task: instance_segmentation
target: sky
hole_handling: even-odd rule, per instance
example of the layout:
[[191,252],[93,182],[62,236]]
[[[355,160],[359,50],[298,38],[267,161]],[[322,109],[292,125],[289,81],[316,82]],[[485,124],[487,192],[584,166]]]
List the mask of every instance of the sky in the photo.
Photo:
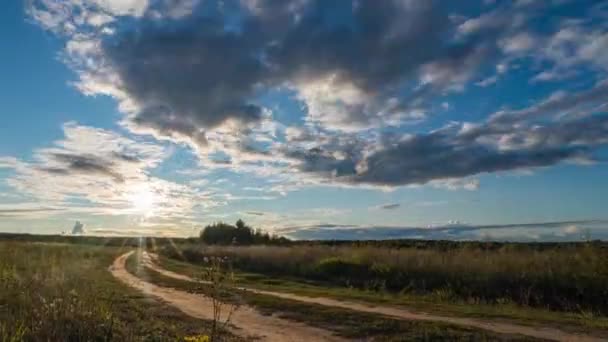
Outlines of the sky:
[[554,241],[608,238],[608,184],[606,168],[608,149],[608,1],[565,0],[469,1],[360,0],[352,1],[291,0],[30,0],[3,2],[0,19],[0,232],[49,234],[69,233],[74,229],[97,235],[194,236],[207,223],[243,219],[252,226],[297,239],[362,239],[407,238]]

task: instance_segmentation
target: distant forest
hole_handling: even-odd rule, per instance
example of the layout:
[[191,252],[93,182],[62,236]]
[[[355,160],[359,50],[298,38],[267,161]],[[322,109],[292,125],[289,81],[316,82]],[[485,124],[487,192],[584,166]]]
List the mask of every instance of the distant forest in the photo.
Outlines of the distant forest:
[[200,236],[201,241],[207,244],[211,244],[230,245],[228,244],[239,245],[266,244],[274,244],[278,245],[282,244],[286,244],[290,242],[290,240],[284,237],[271,234],[260,229],[254,229],[246,224],[243,220],[239,219],[235,225],[221,222],[212,224],[207,226],[201,231]]

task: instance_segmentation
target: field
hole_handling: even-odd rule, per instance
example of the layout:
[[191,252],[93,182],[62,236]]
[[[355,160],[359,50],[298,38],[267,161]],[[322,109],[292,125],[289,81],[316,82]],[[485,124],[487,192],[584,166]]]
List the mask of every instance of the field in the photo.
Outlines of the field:
[[308,282],[312,281],[324,285],[364,290],[368,292],[389,293],[434,298],[441,301],[464,302],[471,304],[509,304],[605,317],[608,313],[608,259],[608,246],[601,244],[585,244],[542,249],[521,245],[505,245],[498,248],[486,249],[469,246],[439,250],[435,248],[392,248],[372,246],[329,246],[315,245],[287,247],[255,246],[225,247],[201,247],[197,245],[177,249],[165,248],[162,253],[171,258],[200,264],[208,257],[227,257],[235,268],[241,271],[270,277]]
[[[225,306],[236,305],[233,320],[217,335],[216,340],[251,340],[256,331],[247,323],[253,320],[269,333],[263,340],[281,340],[279,325],[292,326],[292,334],[319,334],[328,340],[418,341],[429,340],[515,340],[560,339],[566,334],[599,340],[608,336],[607,297],[608,270],[606,245],[599,243],[561,245],[429,244],[392,243],[348,244],[295,243],[284,246],[205,246],[193,240],[129,239],[5,236],[0,239],[0,341],[149,341],[188,341],[216,335],[211,333],[214,321],[204,303],[189,309],[167,296],[174,294],[196,299],[216,298]],[[125,257],[125,272],[145,282],[139,288],[116,278],[108,269],[120,255]],[[221,273],[232,280],[217,291],[217,282],[202,282],[219,261],[223,265]],[[400,311],[412,316],[410,320],[399,317]],[[140,291],[152,287],[157,290]]]
[[124,252],[126,248],[75,244],[0,241],[0,341],[173,341],[206,334],[209,330],[209,323],[191,318],[172,308],[146,297],[115,280],[107,269],[116,256]]

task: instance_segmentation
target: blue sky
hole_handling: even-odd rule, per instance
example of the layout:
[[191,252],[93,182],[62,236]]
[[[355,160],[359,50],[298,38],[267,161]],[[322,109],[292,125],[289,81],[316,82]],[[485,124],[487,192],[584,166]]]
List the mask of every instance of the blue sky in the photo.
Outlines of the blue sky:
[[190,236],[206,223],[243,219],[256,227],[297,238],[374,238],[395,237],[522,240],[576,240],[590,233],[597,238],[608,237],[606,161],[608,154],[608,1],[484,1],[458,2],[394,0],[381,1],[295,1],[37,0],[5,3],[0,14],[0,114],[0,232],[67,233],[78,220],[89,234]]

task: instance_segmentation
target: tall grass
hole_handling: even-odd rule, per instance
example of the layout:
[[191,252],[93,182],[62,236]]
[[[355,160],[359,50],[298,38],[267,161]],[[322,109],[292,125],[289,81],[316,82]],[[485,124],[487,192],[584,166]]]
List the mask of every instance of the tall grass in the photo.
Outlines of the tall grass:
[[[506,245],[492,250],[468,247],[445,250],[404,248],[398,249],[370,246],[334,246],[304,245],[288,247],[257,246],[243,247],[191,246],[183,249],[182,254],[187,260],[199,263],[206,256],[217,256],[230,258],[234,267],[240,270],[275,276],[304,278],[339,285],[375,290],[439,296],[444,300],[478,303],[493,303],[512,302],[522,305],[547,308],[553,310],[583,312],[604,315],[608,315],[608,249],[600,245],[583,244],[543,249],[527,248],[523,245]],[[175,252],[168,249],[164,251],[170,256],[178,257]]]
[[86,245],[34,243],[26,242],[0,242],[0,341],[173,341],[182,340],[187,336],[201,336],[210,331],[210,323],[185,316],[176,309],[165,306],[131,289],[114,278],[107,268],[117,256],[126,251],[118,248]]
[[2,243],[0,249],[0,341],[11,341],[33,340],[40,341],[107,341],[124,336],[115,336],[118,330],[115,326],[110,294],[102,292],[94,282],[98,279],[86,279],[87,272],[95,261],[91,250],[68,248],[64,246],[45,246],[29,244]]

